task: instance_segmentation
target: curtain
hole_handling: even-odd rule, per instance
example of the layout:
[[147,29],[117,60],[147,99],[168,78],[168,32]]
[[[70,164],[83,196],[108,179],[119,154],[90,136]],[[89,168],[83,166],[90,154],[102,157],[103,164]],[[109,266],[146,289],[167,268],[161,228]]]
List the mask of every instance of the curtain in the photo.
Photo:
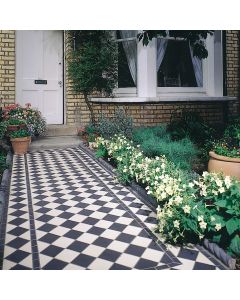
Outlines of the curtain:
[[202,87],[203,85],[203,76],[202,63],[201,59],[197,58],[199,57],[193,56],[193,50],[191,46],[190,47],[190,43],[189,45],[191,56],[192,62],[194,71],[197,84],[198,87]]
[[[132,78],[136,86],[137,82],[137,51],[136,42],[133,40],[127,40],[122,42],[124,50],[126,55],[129,68]],[[137,36],[137,31],[135,30],[121,30],[120,33],[121,39],[123,39],[135,37]]]
[[166,52],[168,41],[169,40],[158,38],[157,41],[157,71],[158,71],[160,67]]

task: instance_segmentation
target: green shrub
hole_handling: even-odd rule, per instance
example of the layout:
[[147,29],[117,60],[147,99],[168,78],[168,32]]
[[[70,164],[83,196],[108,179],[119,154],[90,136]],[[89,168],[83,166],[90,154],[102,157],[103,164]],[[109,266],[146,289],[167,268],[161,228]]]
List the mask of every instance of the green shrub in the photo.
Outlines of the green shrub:
[[124,134],[126,137],[131,138],[132,136],[133,126],[133,122],[131,117],[126,115],[125,111],[122,109],[117,109],[116,113],[115,114],[112,118],[108,118],[103,115],[100,119],[99,122],[98,127],[98,131],[103,138],[108,139],[112,137],[116,134]]
[[166,156],[168,160],[172,161],[175,165],[182,169],[186,170],[190,170],[192,164],[197,157],[198,151],[192,142],[187,137],[181,140],[177,141],[172,141],[170,134],[166,130],[166,125],[161,126],[135,129],[133,133],[133,141],[137,144],[139,144],[144,154],[149,157],[161,156],[162,155]]

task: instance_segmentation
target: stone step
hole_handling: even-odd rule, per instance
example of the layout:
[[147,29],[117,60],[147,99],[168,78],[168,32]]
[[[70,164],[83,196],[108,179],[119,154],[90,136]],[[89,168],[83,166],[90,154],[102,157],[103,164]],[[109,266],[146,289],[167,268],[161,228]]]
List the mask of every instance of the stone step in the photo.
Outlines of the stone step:
[[33,152],[41,150],[50,149],[55,149],[71,147],[78,147],[81,142],[81,141],[79,137],[75,135],[76,136],[57,136],[53,137],[47,136],[41,137],[37,139],[32,141],[29,148],[29,152]]
[[77,128],[76,126],[62,125],[47,125],[46,137],[47,136],[51,137],[60,136],[73,136],[77,135]]

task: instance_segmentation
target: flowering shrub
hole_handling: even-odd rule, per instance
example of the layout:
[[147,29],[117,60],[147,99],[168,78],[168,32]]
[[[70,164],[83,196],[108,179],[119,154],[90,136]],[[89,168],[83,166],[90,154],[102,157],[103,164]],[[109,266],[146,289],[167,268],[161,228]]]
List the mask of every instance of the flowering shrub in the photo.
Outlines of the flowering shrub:
[[21,107],[20,105],[16,104],[10,105],[3,108],[3,119],[11,122],[12,119],[17,120],[22,120],[26,122],[28,129],[30,132],[32,136],[38,136],[43,135],[46,129],[46,122],[44,118],[41,115],[40,111],[31,108],[31,107],[30,103],[26,104],[26,107]]
[[150,158],[144,156],[139,147],[134,147],[132,142],[127,140],[123,135],[115,136],[110,140],[106,140],[102,138],[97,138],[98,156],[102,154],[115,162],[120,180],[125,182],[129,182],[134,179],[144,185],[147,192],[153,196],[158,201],[157,216],[158,223],[157,229],[165,240],[172,243],[196,242],[206,237],[218,243],[234,255],[240,255],[240,183],[236,180],[229,177],[219,174],[204,172],[203,175],[193,178],[175,167],[175,165],[167,160],[164,156],[160,157]]

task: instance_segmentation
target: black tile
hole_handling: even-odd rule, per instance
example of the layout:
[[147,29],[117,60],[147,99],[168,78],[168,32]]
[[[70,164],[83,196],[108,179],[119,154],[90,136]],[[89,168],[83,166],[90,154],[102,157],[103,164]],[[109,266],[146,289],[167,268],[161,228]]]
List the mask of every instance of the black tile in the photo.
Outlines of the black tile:
[[39,240],[50,244],[52,243],[59,238],[59,236],[54,234],[48,233],[46,235],[42,236]]
[[116,240],[121,241],[127,243],[131,243],[132,241],[135,237],[135,236],[124,233],[121,233],[116,239]]
[[8,215],[19,217],[25,214],[27,212],[20,210],[15,210],[17,211],[13,212],[10,214]]
[[[106,207],[102,206],[104,207],[99,208],[98,211],[101,212],[108,213],[113,210],[111,209],[113,208]],[[114,217],[118,218],[115,216],[114,216]]]
[[49,246],[42,251],[41,254],[48,255],[46,256],[54,257],[58,255],[59,253],[63,251],[63,248],[58,247],[54,245],[51,245]]
[[131,268],[130,267],[126,267],[126,266],[120,264],[114,263],[110,268],[110,270],[130,270]]
[[66,219],[69,219],[73,216],[75,215],[72,213],[66,212],[64,212],[59,215],[58,216],[58,217]]
[[109,228],[109,229],[114,230],[120,232],[121,232],[128,226],[126,225],[125,225],[117,223],[113,223]]
[[35,220],[38,220],[42,222],[46,222],[46,223],[53,219],[54,217],[53,216],[43,215],[39,217]]
[[95,225],[98,221],[99,223],[99,219],[91,218],[92,217],[87,217],[86,219],[81,222],[83,223],[91,225]]
[[170,256],[165,253],[164,253],[163,257],[162,257],[160,262],[165,264],[169,264],[172,263],[172,258],[171,260]]
[[7,255],[6,259],[16,263],[19,263],[29,255],[30,254],[26,252],[21,250],[17,250],[15,251],[8,256]]
[[74,221],[69,220],[65,221],[62,225],[61,223],[61,226],[71,229],[75,227],[75,226],[79,224],[79,223]]
[[211,265],[198,262],[197,261],[194,265],[193,271],[194,270],[215,270],[216,268],[215,266]]
[[7,242],[7,246],[9,246],[13,248],[18,249],[20,248],[28,242],[29,241],[20,237],[18,237],[12,240],[8,243]]
[[49,223],[45,224],[38,228],[38,230],[40,230],[45,232],[49,232],[58,226],[50,224],[47,224]]
[[116,216],[109,214],[106,215],[106,217],[105,215],[103,219],[108,221],[115,222],[119,217],[120,216]]
[[38,209],[35,211],[43,214],[49,213],[48,212],[52,210],[49,208],[42,207]]
[[25,204],[17,203],[9,207],[16,209],[20,209],[26,206]]
[[18,264],[14,265],[11,269],[12,270],[32,270],[32,269],[27,267],[20,264]]
[[24,223],[25,221],[26,223],[26,219],[22,218],[18,218],[14,219],[8,223],[16,226],[18,226]]
[[134,245],[129,245],[129,247],[125,250],[125,254],[126,253],[137,256],[141,256],[146,249],[146,248]]
[[179,251],[178,257],[186,259],[195,261],[197,257],[199,252],[196,250],[191,249],[181,248],[180,253]]
[[84,209],[81,211],[81,215],[89,216],[94,213],[94,211],[86,209]]
[[142,258],[141,257],[135,266],[135,268],[140,269],[146,269],[156,267],[158,263],[147,259]]
[[74,264],[85,268],[89,268],[88,267],[95,259],[96,258],[83,254],[81,254],[77,256],[72,262],[72,264]]
[[57,259],[54,259],[52,260],[46,265],[41,269],[48,270],[62,270],[68,263],[62,261]]
[[69,249],[77,252],[81,252],[90,245],[83,242],[77,241],[75,241],[67,247]]
[[122,253],[109,249],[105,249],[107,250],[104,250],[100,256],[100,258],[104,259],[105,260],[112,261],[110,262],[115,262],[121,254]]
[[97,235],[101,235],[105,230],[105,229],[99,227],[93,226],[90,228],[91,229],[86,232]]
[[82,232],[75,230],[71,229],[71,230],[64,234],[64,237],[67,237],[73,239],[77,239],[81,234],[82,236]]
[[94,246],[95,245],[103,247],[107,247],[112,241],[113,240],[102,237],[97,238],[94,242]]
[[8,233],[16,236],[20,236],[24,233],[28,231],[27,229],[21,227],[17,227],[15,228],[8,232]]

